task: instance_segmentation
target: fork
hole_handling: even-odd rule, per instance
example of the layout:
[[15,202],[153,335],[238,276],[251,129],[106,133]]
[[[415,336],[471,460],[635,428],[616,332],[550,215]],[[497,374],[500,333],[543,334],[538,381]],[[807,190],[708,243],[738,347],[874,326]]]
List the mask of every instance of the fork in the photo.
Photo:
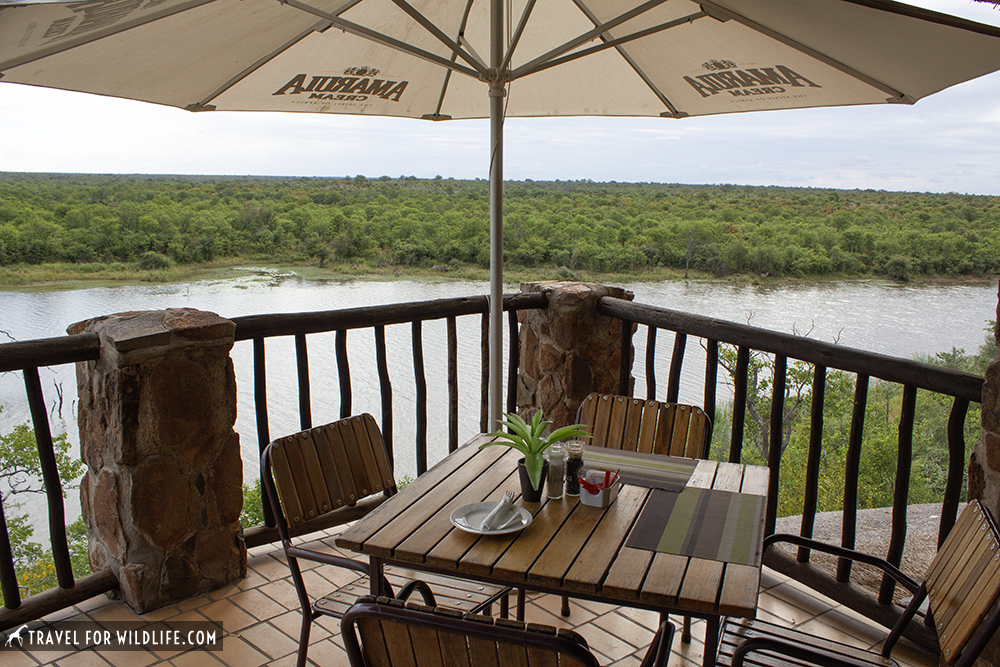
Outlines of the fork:
[[[523,523],[523,519],[518,511],[515,511],[513,515],[500,526],[496,529],[500,530],[504,529],[516,523]],[[503,502],[509,501],[513,505],[514,494],[509,491],[504,493]]]

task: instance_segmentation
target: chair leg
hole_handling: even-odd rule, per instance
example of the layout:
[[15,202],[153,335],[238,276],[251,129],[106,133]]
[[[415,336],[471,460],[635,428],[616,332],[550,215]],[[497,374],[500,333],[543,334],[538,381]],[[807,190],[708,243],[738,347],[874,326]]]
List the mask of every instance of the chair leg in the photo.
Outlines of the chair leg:
[[308,649],[311,625],[313,619],[313,615],[310,610],[304,610],[302,617],[302,626],[300,632],[299,649],[297,659],[297,667],[306,667],[307,653]]
[[682,643],[690,643],[692,638],[691,631],[691,617],[687,616],[683,616],[683,624],[681,638]]
[[523,621],[525,617],[526,597],[525,589],[519,588],[517,592],[516,612],[517,620]]
[[500,599],[500,609],[499,613],[501,619],[509,619],[510,607],[509,593],[505,593]]
[[561,607],[560,612],[563,617],[569,617],[571,612],[569,602],[569,596],[562,596],[561,603]]

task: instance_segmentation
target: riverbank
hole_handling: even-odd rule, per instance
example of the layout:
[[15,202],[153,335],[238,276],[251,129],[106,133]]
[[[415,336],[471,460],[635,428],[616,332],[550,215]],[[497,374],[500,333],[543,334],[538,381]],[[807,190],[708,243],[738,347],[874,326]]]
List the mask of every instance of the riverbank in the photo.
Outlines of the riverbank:
[[[250,259],[232,259],[204,264],[176,265],[167,268],[144,270],[135,265],[120,263],[18,265],[0,268],[0,290],[29,291],[69,290],[128,285],[184,283],[211,280],[226,280],[246,276],[248,271],[258,270],[276,275],[289,274],[312,280],[334,280],[353,279],[387,281],[403,279],[411,280],[484,282],[489,280],[489,270],[475,265],[454,264],[423,267],[382,265],[372,266],[365,263],[327,263],[323,268],[313,263],[272,263],[263,258]],[[830,283],[861,280],[887,284],[902,284],[884,278],[868,275],[829,275],[788,278],[739,274],[722,277],[696,271],[687,272],[661,267],[624,273],[612,272],[575,271],[565,267],[511,267],[504,270],[504,281],[509,284],[543,280],[568,280],[618,284],[692,280],[734,284],[779,285],[802,283]],[[997,277],[959,278],[942,276],[924,278],[903,283],[912,285],[997,283]]]

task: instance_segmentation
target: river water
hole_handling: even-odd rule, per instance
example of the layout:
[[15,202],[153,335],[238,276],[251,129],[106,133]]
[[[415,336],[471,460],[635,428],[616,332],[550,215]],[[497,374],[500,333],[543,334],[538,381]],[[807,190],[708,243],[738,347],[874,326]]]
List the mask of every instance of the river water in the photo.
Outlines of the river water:
[[[862,281],[766,286],[689,281],[621,285],[635,293],[636,302],[733,321],[904,358],[961,349],[974,353],[984,340],[987,321],[997,318],[997,283],[991,282],[920,286],[904,286]],[[60,336],[74,322],[121,311],[189,307],[227,316],[324,310],[484,294],[488,292],[487,283],[463,282],[332,280],[320,281],[250,268],[238,279],[163,285],[147,285],[44,292],[0,291],[0,329],[14,339],[23,340]],[[409,325],[386,328],[393,392],[397,474],[413,474],[414,389]],[[284,338],[267,341],[270,432],[273,437],[299,429],[293,340]],[[428,388],[430,461],[436,461],[447,445],[443,421],[434,416],[446,414],[445,323],[426,322],[423,337]],[[459,318],[460,440],[479,431],[479,317]],[[314,424],[338,419],[340,410],[333,335],[309,336]],[[380,406],[371,332],[348,333],[354,412],[371,412],[379,419]],[[257,467],[257,441],[253,410],[251,344],[243,341],[234,347],[239,399],[236,430],[241,434],[246,478],[252,479]],[[66,431],[71,442],[76,444],[74,371],[71,365],[41,370],[42,384],[55,432]],[[0,431],[29,420],[20,373],[0,375]],[[700,347],[690,340],[679,400],[699,405],[702,401]],[[664,394],[672,335],[661,331],[658,338],[657,394]],[[636,386],[640,395],[646,393],[643,356],[646,337],[644,326],[636,336]]]

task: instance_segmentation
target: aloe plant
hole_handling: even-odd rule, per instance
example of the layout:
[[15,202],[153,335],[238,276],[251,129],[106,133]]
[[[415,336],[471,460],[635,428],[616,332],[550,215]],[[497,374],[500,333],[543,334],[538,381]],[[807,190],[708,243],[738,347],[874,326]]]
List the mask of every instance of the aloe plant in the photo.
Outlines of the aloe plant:
[[541,482],[541,475],[544,463],[542,454],[550,446],[560,441],[572,438],[591,438],[585,424],[574,424],[558,428],[546,436],[545,431],[553,422],[544,420],[540,408],[532,417],[530,424],[514,413],[505,413],[499,421],[501,425],[508,427],[511,432],[497,431],[488,435],[502,439],[481,445],[480,449],[495,445],[502,445],[512,447],[524,455],[526,471],[534,489],[539,490]]

